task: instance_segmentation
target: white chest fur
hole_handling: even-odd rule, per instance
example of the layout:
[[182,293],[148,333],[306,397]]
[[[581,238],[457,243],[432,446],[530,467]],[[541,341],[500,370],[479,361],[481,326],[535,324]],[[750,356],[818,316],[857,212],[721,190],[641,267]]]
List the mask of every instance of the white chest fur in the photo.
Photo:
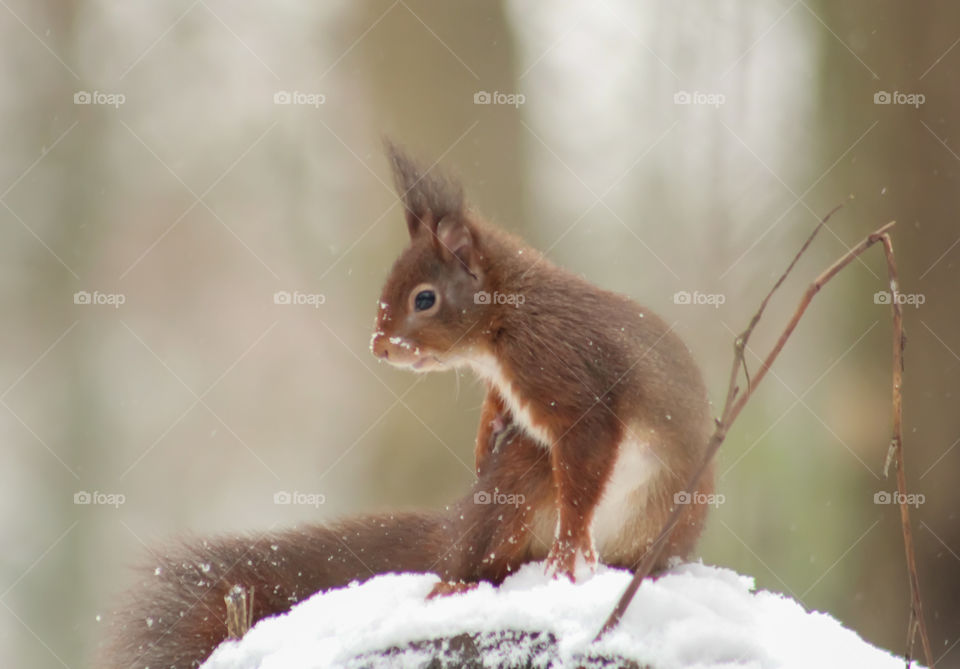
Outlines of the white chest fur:
[[527,433],[538,441],[543,446],[549,448],[554,441],[545,429],[534,421],[526,402],[521,399],[510,382],[506,377],[500,364],[492,355],[487,354],[470,360],[470,367],[480,376],[496,387],[515,421],[520,424]]
[[[650,491],[649,484],[663,466],[648,441],[642,439],[628,429],[628,433],[620,443],[610,479],[606,483],[601,499],[594,512],[591,532],[595,546],[600,552],[601,557],[616,551],[618,545],[630,539],[623,534],[630,523],[630,519],[643,512]],[[504,373],[500,364],[493,356],[486,355],[471,359],[470,366],[476,373],[496,387],[516,422],[545,448],[551,447],[554,441],[544,428],[534,422],[526,402],[521,400]]]

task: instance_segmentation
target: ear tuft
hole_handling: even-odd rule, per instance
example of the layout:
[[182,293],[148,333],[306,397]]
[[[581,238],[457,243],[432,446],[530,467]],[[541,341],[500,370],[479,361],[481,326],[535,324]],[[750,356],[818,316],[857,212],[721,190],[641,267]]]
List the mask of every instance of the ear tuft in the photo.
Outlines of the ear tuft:
[[462,220],[464,212],[464,199],[461,185],[433,167],[426,170],[397,145],[385,137],[384,142],[386,153],[391,164],[395,186],[405,210],[405,218],[411,239],[425,231],[436,237],[438,223],[444,219]]

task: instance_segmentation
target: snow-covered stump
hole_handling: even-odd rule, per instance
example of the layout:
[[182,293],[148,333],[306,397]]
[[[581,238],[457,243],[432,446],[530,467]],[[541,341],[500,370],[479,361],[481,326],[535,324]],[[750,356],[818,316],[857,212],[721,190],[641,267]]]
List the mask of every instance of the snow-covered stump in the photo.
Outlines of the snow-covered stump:
[[418,574],[382,575],[361,584],[319,594],[295,607],[289,614],[261,621],[240,640],[224,642],[210,658],[203,669],[314,669],[322,667],[630,667],[660,669],[687,667],[841,667],[902,668],[903,660],[870,645],[827,614],[806,611],[798,602],[775,593],[754,590],[753,579],[726,569],[695,564],[681,564],[655,580],[644,582],[618,628],[595,644],[591,642],[630,579],[628,572],[603,567],[577,584],[545,577],[542,564],[529,564],[498,588],[485,585],[464,594],[425,601],[438,577]]
[[573,666],[585,669],[604,668],[647,669],[629,658],[574,653],[573,657],[564,659],[561,655],[557,638],[551,633],[507,630],[497,632],[463,633],[453,637],[412,642],[384,650],[368,652],[348,660],[346,666],[365,667],[413,667],[481,669],[488,667],[542,667]]

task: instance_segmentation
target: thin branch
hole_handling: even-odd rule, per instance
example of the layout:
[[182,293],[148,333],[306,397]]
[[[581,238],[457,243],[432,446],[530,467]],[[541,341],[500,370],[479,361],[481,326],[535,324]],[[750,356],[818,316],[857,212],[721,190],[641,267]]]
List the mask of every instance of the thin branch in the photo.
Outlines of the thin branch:
[[886,459],[885,474],[891,460],[895,461],[897,468],[896,473],[902,531],[910,586],[911,610],[908,625],[906,660],[909,668],[912,656],[916,633],[920,633],[921,643],[928,666],[933,668],[933,657],[923,614],[918,574],[908,504],[902,440],[902,377],[904,368],[903,357],[906,341],[902,324],[902,305],[899,298],[899,284],[891,238],[884,233],[881,238],[886,258],[890,285],[893,323],[892,436]]
[[[780,353],[815,296],[825,284],[877,242],[882,242],[886,253],[891,285],[894,327],[893,436],[890,447],[896,460],[902,524],[911,592],[911,612],[908,633],[908,664],[915,632],[919,630],[928,666],[933,669],[934,665],[920,603],[919,585],[906,497],[906,485],[903,463],[901,425],[902,398],[901,394],[903,337],[901,307],[898,301],[896,271],[891,242],[887,232],[895,223],[891,222],[874,231],[818,276],[807,289],[789,322],[752,380],[748,380],[747,391],[740,395],[736,381],[741,368],[746,372],[744,353],[747,343],[773,294],[780,287],[821,228],[839,207],[835,207],[824,217],[808,238],[787,268],[766,296],[747,327],[734,341],[734,356],[725,403],[700,465],[690,478],[685,489],[687,495],[692,495],[725,438],[730,427],[750,399]],[[599,639],[619,623],[643,580],[650,574],[684,509],[677,504],[664,526],[641,560],[630,583],[595,639]]]
[[[786,269],[764,298],[746,329],[734,340],[734,359],[730,373],[726,398],[720,418],[716,419],[715,430],[708,443],[700,465],[690,478],[685,489],[688,494],[692,495],[724,439],[731,423],[739,412],[736,408],[739,391],[737,383],[738,373],[742,367],[746,373],[745,350],[750,337],[774,292],[780,287],[820,230],[839,207],[838,205],[819,222]],[[683,509],[677,504],[664,526],[637,566],[632,580],[596,638],[598,640],[608,631],[618,624],[643,579],[648,576],[661,553],[670,534],[678,522]],[[763,375],[762,373],[753,383],[749,383],[744,398],[749,399]]]
[[744,353],[748,341],[752,333],[765,311],[766,307],[773,295],[780,287],[792,271],[796,264],[808,249],[819,232],[826,224],[835,212],[844,206],[841,204],[836,206],[825,215],[811,233],[796,254],[791,262],[764,298],[745,331],[739,335],[735,343],[735,361],[734,372],[737,367],[742,367],[747,384],[748,392],[752,384]]

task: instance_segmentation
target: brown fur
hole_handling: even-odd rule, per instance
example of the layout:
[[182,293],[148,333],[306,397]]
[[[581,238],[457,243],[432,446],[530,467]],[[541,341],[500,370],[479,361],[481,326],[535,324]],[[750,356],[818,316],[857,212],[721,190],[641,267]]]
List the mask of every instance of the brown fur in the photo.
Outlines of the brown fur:
[[509,426],[509,413],[498,391],[491,384],[487,384],[488,390],[481,409],[480,423],[475,444],[475,466],[478,473],[483,468],[484,464],[491,453],[498,438]]
[[[442,578],[437,594],[450,594],[483,580],[497,584],[523,564],[544,558],[553,539],[556,511],[552,468],[541,446],[522,433],[515,430],[505,442],[489,449],[487,462],[471,492],[443,512],[393,513],[350,519],[327,526],[313,525],[265,534],[181,541],[154,554],[142,567],[140,581],[108,620],[108,640],[96,665],[110,669],[179,668],[198,667],[227,635],[225,595],[235,586],[254,591],[253,622],[288,611],[293,605],[315,593],[390,572],[436,573]],[[673,501],[663,498],[641,528],[624,527],[623,535],[634,538],[629,551],[600,556],[604,563],[632,569],[659,528],[659,520]],[[656,570],[664,569],[668,557],[687,554],[699,534],[702,515],[691,513],[678,525]],[[481,493],[523,494],[522,504],[486,502],[476,496]]]
[[[375,354],[395,364],[408,365],[419,371],[469,366],[489,377],[492,387],[483,409],[476,447],[477,467],[484,468],[485,446],[500,425],[520,424],[548,447],[559,521],[548,560],[553,571],[572,576],[577,555],[596,560],[590,530],[595,510],[604,497],[624,441],[645,444],[659,463],[655,479],[647,483],[632,508],[614,522],[638,531],[639,540],[617,539],[621,554],[629,555],[652,540],[705,448],[709,426],[709,409],[702,377],[686,346],[658,316],[627,298],[596,287],[551,263],[535,250],[466,209],[458,188],[456,199],[446,196],[433,207],[433,194],[454,192],[447,178],[420,168],[395,147],[389,146],[396,182],[407,187],[401,194],[407,206],[407,226],[412,241],[397,260],[385,284],[372,347]],[[681,527],[689,537],[676,534],[676,550],[692,547],[707,509],[702,505],[692,504]],[[436,293],[438,305],[423,313],[415,311],[413,297],[423,289]],[[523,304],[478,300],[477,294],[522,296]],[[713,489],[709,476],[704,489]]]

